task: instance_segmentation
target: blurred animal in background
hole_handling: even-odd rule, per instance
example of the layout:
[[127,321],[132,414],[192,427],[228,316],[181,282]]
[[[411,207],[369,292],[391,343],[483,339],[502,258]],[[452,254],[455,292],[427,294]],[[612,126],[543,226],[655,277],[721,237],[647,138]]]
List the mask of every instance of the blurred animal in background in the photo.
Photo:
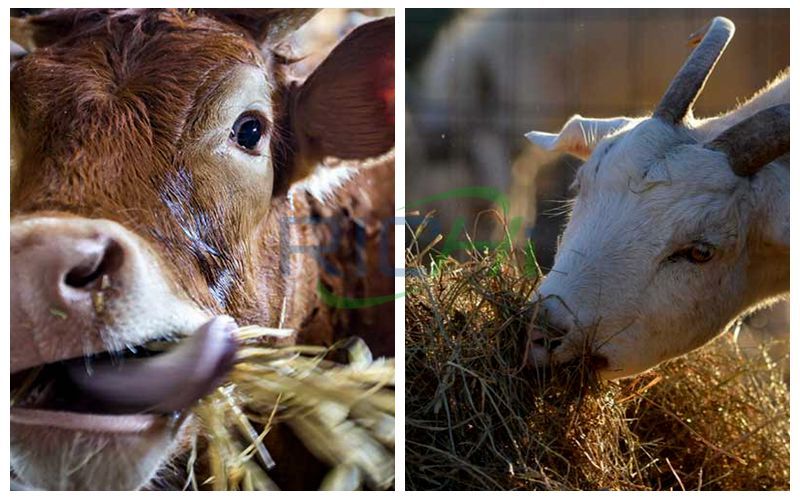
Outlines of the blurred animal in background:
[[[234,358],[232,332],[241,323],[293,330],[283,342],[330,345],[342,336],[361,335],[377,355],[393,354],[393,304],[344,310],[319,296],[321,286],[336,296],[368,297],[393,293],[393,273],[381,272],[393,244],[394,112],[394,18],[382,18],[355,28],[302,79],[294,75],[286,39],[316,13],[314,9],[70,9],[12,20],[12,37],[17,44],[11,76],[11,391],[11,478],[27,487],[51,489],[129,489],[170,487],[168,461],[184,453],[194,431],[190,406],[221,383]],[[283,488],[315,488],[325,470],[285,429],[275,428],[264,438],[277,464],[273,478]],[[148,345],[186,338],[166,353],[150,352]]]
[[528,353],[531,363],[541,367],[589,355],[594,367],[606,378],[627,377],[700,347],[725,330],[740,316],[786,296],[789,290],[789,75],[783,72],[748,101],[714,118],[695,119],[692,107],[733,34],[734,24],[719,16],[694,38],[700,42],[673,80],[651,117],[595,119],[574,115],[557,134],[530,131],[525,137],[544,150],[571,154],[584,160],[575,180],[576,197],[551,270],[536,293],[539,309],[551,329],[532,328]]
[[[663,84],[687,54],[687,34],[716,13],[695,9],[576,9],[466,9],[455,14],[438,32],[423,60],[416,63],[417,71],[407,77],[407,100],[409,111],[406,134],[418,137],[415,147],[408,146],[409,166],[407,189],[409,201],[463,186],[489,186],[509,195],[510,217],[522,217],[522,230],[514,236],[520,245],[531,239],[543,269],[551,268],[558,235],[566,220],[562,204],[571,197],[569,189],[581,160],[531,147],[521,136],[530,129],[553,130],[576,112],[600,117],[619,113],[636,116],[651,110],[660,97]],[[789,62],[789,23],[785,10],[738,10],[722,11],[737,23],[740,33],[716,71],[717,78],[709,84],[696,111],[710,116],[727,110],[732,103],[750,96]],[[439,212],[441,228],[451,228],[455,219],[462,216],[470,226],[477,212],[493,206],[481,200],[449,200],[430,205]],[[408,16],[419,20],[414,32],[425,29],[427,17],[441,16],[438,10]],[[494,222],[478,239],[497,236]]]

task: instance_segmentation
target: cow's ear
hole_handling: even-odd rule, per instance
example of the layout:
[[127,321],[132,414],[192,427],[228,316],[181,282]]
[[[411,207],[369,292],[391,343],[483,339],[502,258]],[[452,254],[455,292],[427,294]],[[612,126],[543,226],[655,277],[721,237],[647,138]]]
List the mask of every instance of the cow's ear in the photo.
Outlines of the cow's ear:
[[590,156],[598,142],[611,133],[631,123],[635,119],[624,117],[619,117],[607,119],[601,119],[585,118],[579,115],[575,115],[569,119],[560,132],[556,134],[534,131],[529,132],[525,136],[529,141],[547,151],[562,153],[567,153],[585,160]]
[[294,89],[290,113],[292,128],[302,163],[308,167],[326,157],[334,157],[346,160],[366,159],[384,154],[394,146],[394,42],[395,26],[393,16],[360,25],[341,41],[300,87]]
[[273,46],[279,43],[298,29],[315,15],[321,9],[295,8],[239,8],[237,9],[199,9],[203,14],[239,27],[252,36],[255,41],[261,45]]

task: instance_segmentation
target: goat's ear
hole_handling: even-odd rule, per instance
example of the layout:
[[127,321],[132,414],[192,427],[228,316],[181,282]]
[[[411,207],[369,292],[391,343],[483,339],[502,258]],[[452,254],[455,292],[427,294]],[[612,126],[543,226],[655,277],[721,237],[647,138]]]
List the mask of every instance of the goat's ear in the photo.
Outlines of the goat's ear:
[[342,41],[333,50],[300,87],[293,91],[290,113],[293,131],[303,167],[308,167],[328,156],[348,160],[371,158],[386,153],[394,146],[394,45],[395,24],[392,16],[358,26]]
[[237,26],[252,36],[258,44],[272,46],[279,43],[298,29],[315,15],[321,9],[293,8],[240,8],[238,9],[202,9],[201,12],[206,15]]
[[585,160],[590,156],[598,142],[611,133],[633,121],[631,118],[621,117],[606,119],[585,118],[579,115],[575,115],[569,119],[560,132],[556,134],[534,131],[529,132],[525,136],[529,141],[547,151],[562,153],[567,153]]

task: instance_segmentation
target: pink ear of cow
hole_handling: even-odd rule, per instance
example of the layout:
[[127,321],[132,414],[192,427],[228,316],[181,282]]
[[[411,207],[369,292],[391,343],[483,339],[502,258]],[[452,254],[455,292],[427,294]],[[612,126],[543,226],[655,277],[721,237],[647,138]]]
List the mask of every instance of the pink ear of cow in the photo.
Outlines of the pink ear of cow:
[[303,84],[293,97],[292,114],[293,128],[304,162],[312,162],[330,156],[342,159],[364,159],[384,154],[394,146],[394,17],[389,17],[366,23],[355,29],[338,45]]

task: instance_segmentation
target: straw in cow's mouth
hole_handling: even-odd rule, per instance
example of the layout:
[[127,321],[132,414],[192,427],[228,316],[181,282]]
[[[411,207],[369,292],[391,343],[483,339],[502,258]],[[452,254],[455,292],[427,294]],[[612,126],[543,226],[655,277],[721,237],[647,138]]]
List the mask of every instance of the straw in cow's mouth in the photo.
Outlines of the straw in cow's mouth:
[[[269,338],[286,336],[292,331],[252,326],[238,329],[231,319],[222,315],[206,323],[191,336],[177,343],[169,339],[156,340],[127,353],[105,353],[90,360],[70,359],[37,367],[12,375],[12,421],[28,425],[100,432],[139,432],[158,424],[179,425],[190,412],[197,416],[205,456],[198,457],[197,438],[187,464],[187,488],[264,490],[277,488],[267,473],[275,464],[262,440],[277,422],[285,422],[314,456],[331,467],[322,484],[323,489],[391,488],[394,482],[394,359],[374,359],[363,341],[352,338],[330,347],[302,345],[271,348]],[[328,360],[328,355],[347,350],[347,365]],[[208,470],[198,466],[198,460],[207,464]]]
[[[189,476],[186,486],[198,489],[209,484],[214,490],[261,490],[278,488],[269,477],[274,463],[262,441],[277,423],[285,423],[313,455],[331,468],[320,485],[320,489],[390,489],[394,483],[394,359],[374,359],[364,341],[353,336],[330,347],[303,345],[272,347],[265,341],[282,331],[253,326],[240,329],[236,334],[241,344],[237,356],[237,363],[227,382],[201,401],[194,409],[200,422],[204,453],[200,456],[196,442],[187,470]],[[331,361],[331,355],[347,352],[347,364]],[[196,469],[196,462],[207,462],[208,470]]]

